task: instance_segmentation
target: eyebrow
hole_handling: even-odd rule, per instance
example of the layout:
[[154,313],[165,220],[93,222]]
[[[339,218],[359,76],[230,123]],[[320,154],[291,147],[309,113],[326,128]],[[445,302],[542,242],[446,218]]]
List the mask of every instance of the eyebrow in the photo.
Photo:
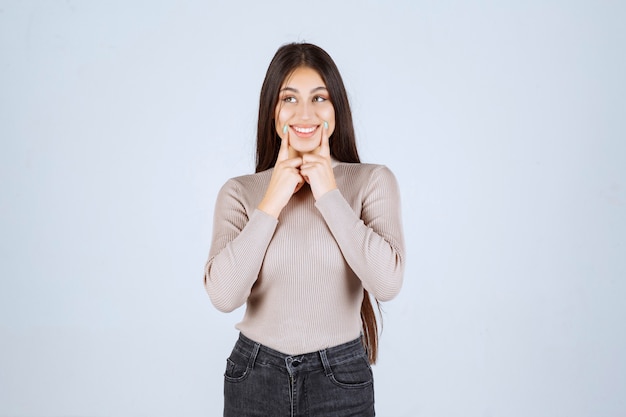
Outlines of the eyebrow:
[[[287,91],[295,92],[296,93],[300,93],[298,92],[300,91],[295,88],[287,86],[281,89],[280,92]],[[328,91],[326,87],[323,86],[319,86],[311,90],[311,93],[314,93],[321,90],[325,90]]]

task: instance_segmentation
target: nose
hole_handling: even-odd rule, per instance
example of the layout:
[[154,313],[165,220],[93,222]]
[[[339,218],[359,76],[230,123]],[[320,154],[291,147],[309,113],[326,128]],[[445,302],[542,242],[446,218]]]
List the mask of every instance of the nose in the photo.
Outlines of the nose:
[[302,101],[298,107],[298,114],[299,118],[303,120],[307,120],[311,118],[311,115],[313,111],[312,108],[311,103],[310,103],[306,101]]

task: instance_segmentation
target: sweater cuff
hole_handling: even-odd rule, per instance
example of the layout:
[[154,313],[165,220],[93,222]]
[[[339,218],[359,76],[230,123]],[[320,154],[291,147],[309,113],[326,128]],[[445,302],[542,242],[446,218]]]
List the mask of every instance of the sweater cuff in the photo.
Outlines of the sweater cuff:
[[272,216],[266,213],[259,209],[255,209],[250,216],[249,220],[249,224],[254,226],[254,229],[260,231],[265,231],[273,234],[277,224],[278,224],[278,220]]
[[355,215],[351,208],[341,193],[339,189],[335,189],[328,192],[318,199],[315,204],[316,207],[321,213],[328,223],[329,219],[333,218],[339,223],[344,221],[353,219]]

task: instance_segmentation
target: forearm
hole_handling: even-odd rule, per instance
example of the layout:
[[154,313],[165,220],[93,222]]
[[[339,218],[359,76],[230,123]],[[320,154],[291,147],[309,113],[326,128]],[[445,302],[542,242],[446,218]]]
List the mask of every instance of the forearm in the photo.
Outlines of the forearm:
[[326,194],[317,201],[316,205],[324,218],[342,252],[346,261],[362,282],[363,287],[378,299],[384,301],[390,300],[398,294],[402,285],[404,266],[404,248],[399,209],[394,209],[394,201],[387,204],[389,210],[385,216],[380,216],[367,224],[356,214],[337,189]]
[[212,302],[219,311],[229,312],[239,307],[245,303],[257,278],[264,259],[265,253],[277,225],[277,220],[271,216],[259,210],[255,210],[251,215],[249,220],[237,235],[233,238],[234,233],[231,227],[220,227],[215,231],[209,258],[206,264],[204,284]]

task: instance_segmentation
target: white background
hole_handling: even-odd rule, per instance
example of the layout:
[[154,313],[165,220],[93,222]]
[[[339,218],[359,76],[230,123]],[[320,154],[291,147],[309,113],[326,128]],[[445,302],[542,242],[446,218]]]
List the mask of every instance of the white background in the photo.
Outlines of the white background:
[[387,164],[401,184],[408,262],[401,296],[386,304],[380,362],[375,368],[378,415],[385,417],[614,417],[626,415],[626,190],[626,5],[617,1],[248,1],[0,1],[0,417],[151,416],[221,416],[223,371],[243,310],[224,315],[213,308],[202,286],[202,271],[210,243],[213,207],[218,188],[230,177],[253,172],[258,94],[267,65],[280,44],[308,40],[325,48],[337,62],[350,92],[362,161]]

